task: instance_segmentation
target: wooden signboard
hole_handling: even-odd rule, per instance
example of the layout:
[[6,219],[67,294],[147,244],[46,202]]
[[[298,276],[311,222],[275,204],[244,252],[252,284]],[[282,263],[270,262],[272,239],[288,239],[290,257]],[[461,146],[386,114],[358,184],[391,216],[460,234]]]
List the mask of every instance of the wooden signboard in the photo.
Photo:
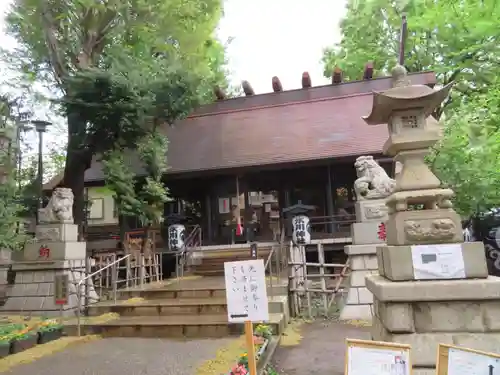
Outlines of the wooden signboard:
[[412,366],[410,353],[411,349],[409,345],[387,342],[381,342],[365,340],[350,339],[346,339],[346,346],[345,368],[344,375],[411,375],[412,371]]
[[69,275],[65,274],[60,275],[56,275],[55,278],[54,288],[55,292],[54,294],[55,304],[60,306],[64,305],[68,303],[69,295]]
[[467,348],[444,344],[439,344],[438,348],[437,365],[436,375],[500,375],[500,354],[495,354]]

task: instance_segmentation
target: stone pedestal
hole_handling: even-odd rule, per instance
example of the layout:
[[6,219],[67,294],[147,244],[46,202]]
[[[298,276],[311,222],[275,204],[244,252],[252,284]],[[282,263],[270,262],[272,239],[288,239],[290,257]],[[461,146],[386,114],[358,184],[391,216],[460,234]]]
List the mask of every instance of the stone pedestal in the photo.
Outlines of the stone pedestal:
[[[62,307],[63,315],[74,315],[78,306],[77,291],[77,283],[86,276],[86,243],[77,241],[77,224],[42,224],[36,227],[36,242],[27,244],[24,250],[22,260],[12,263],[12,269],[15,273],[15,283],[8,287],[6,303],[0,308],[1,314],[57,316],[61,313],[61,307],[55,304],[54,291],[55,276],[61,274],[69,274],[69,296],[68,303]],[[84,306],[85,290],[87,284],[90,300],[96,302],[98,298],[91,281],[89,280],[81,286],[82,306]]]
[[[352,245],[346,246],[344,251],[348,256],[348,262],[350,269],[347,285],[342,294],[336,301],[341,310],[340,315],[340,320],[371,320],[373,313],[373,294],[365,287],[365,276],[378,271],[376,250],[377,244],[382,244],[386,241],[380,235],[381,226],[387,218],[388,210],[383,196],[390,194],[394,181],[388,177],[384,170],[369,155],[358,158],[355,164],[359,178],[355,182],[355,190],[358,194],[355,209],[357,222],[351,225]],[[364,196],[378,196],[380,199],[365,199]]]
[[371,320],[373,312],[373,294],[366,288],[365,281],[366,276],[377,272],[376,245],[369,245],[349,245],[345,247],[345,251],[348,256],[350,268],[350,272],[348,280],[348,286],[343,294],[341,302],[341,307],[340,320]]
[[372,339],[378,341],[386,341],[409,344],[412,348],[413,373],[420,375],[435,374],[437,348],[439,343],[450,344],[496,353],[500,353],[500,278],[491,276],[485,279],[394,282],[379,275],[369,275],[366,279],[367,286],[374,296],[374,314],[372,329]]

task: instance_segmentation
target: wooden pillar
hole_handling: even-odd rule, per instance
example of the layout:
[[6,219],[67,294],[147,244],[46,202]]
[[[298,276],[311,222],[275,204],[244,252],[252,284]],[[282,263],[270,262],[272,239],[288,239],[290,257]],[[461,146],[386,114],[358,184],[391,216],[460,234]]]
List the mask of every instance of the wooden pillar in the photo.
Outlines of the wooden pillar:
[[213,228],[212,223],[213,219],[212,210],[212,196],[210,192],[209,191],[206,195],[205,200],[205,214],[204,212],[206,219],[206,233],[204,236],[206,240],[207,243],[212,243],[213,239]]
[[329,216],[328,223],[328,233],[334,233],[334,225],[332,221],[333,220],[332,216],[334,215],[333,192],[332,176],[332,172],[329,164],[327,167],[327,172],[326,195],[326,203],[327,216]]

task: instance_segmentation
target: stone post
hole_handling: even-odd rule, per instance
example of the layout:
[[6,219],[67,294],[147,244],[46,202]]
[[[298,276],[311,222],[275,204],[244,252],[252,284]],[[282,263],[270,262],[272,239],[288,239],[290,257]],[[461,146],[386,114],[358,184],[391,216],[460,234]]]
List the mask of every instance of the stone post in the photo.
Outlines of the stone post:
[[373,295],[366,287],[364,277],[377,271],[376,247],[386,240],[380,233],[387,218],[387,207],[384,200],[392,193],[396,182],[388,176],[383,168],[378,165],[371,156],[361,156],[356,160],[355,165],[358,179],[354,182],[354,189],[356,193],[356,200],[355,209],[357,222],[352,225],[351,229],[352,245],[345,246],[345,252],[348,256],[348,263],[351,271],[348,278],[347,287],[342,295],[340,319],[345,320],[361,319],[366,320],[371,320],[373,311]]
[[[56,188],[47,206],[39,211],[40,224],[36,226],[35,241],[28,243],[25,247],[22,260],[14,263],[12,268],[16,275],[14,284],[8,291],[6,304],[0,308],[3,314],[22,314],[52,316],[58,316],[61,308],[55,304],[54,293],[55,274],[69,274],[69,299],[67,304],[63,306],[63,315],[73,315],[78,305],[77,290],[77,283],[85,277],[86,249],[86,243],[78,240],[78,226],[74,224],[72,215],[73,195],[71,189]],[[97,300],[98,296],[93,288],[92,280],[88,280],[90,287],[89,296],[91,300]],[[81,296],[85,298],[84,288],[86,283],[82,283]]]
[[488,276],[484,248],[481,242],[463,243],[460,217],[452,208],[451,199],[454,191],[442,187],[439,180],[426,165],[424,158],[430,148],[440,137],[440,127],[431,114],[449,94],[451,84],[436,91],[426,86],[408,84],[404,67],[398,66],[393,71],[395,86],[383,93],[375,93],[372,113],[364,120],[371,125],[387,123],[389,128],[389,138],[384,147],[384,153],[393,156],[402,163],[402,170],[396,177],[395,191],[387,198],[388,218],[386,226],[387,244],[377,246],[378,268],[379,274],[366,276],[366,286],[374,294],[374,313],[372,336],[373,340],[397,342],[412,345],[414,375],[426,375],[435,374],[438,343],[453,344],[491,352],[500,352],[500,278]]

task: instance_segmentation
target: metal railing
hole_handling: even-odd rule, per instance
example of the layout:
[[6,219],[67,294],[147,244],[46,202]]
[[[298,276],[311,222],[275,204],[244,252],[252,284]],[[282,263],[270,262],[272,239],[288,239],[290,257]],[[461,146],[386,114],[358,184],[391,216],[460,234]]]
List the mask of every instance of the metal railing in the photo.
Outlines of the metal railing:
[[[82,301],[82,287],[85,282],[92,280],[93,277],[99,274],[108,269],[112,269],[111,276],[112,274],[112,297],[115,304],[117,299],[118,279],[118,269],[117,265],[121,262],[129,258],[133,254],[128,254],[116,260],[101,268],[94,272],[87,275],[79,281],[76,287],[77,303],[77,309],[76,313],[77,323],[77,335],[80,336],[81,334],[81,323]],[[87,286],[85,294],[85,297],[87,297],[89,293],[89,289]]]
[[[285,233],[284,228],[281,231],[280,238],[277,244],[273,245],[269,254],[264,264],[265,273],[268,275],[268,285],[271,297],[275,295],[274,281],[276,281],[278,286],[280,286],[282,278],[282,273],[286,270],[287,266],[287,256],[284,245],[285,239]],[[274,268],[272,267],[274,262]]]
[[185,270],[188,265],[193,250],[199,248],[202,244],[202,231],[200,225],[195,225],[193,229],[184,242],[184,245],[181,250],[175,252],[176,266],[176,278],[182,279],[184,276]]

